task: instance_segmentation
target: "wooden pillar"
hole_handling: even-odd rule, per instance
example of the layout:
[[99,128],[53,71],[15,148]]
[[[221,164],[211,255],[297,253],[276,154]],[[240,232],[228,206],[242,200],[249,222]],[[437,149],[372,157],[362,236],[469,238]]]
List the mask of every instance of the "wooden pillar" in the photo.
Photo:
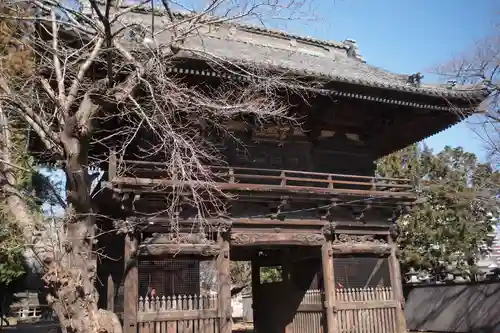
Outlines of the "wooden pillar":
[[[288,290],[288,295],[293,295],[293,288],[291,278],[292,270],[292,266],[290,254],[290,250],[291,249],[287,248],[282,250],[280,254],[281,256],[280,261],[282,268],[282,283],[284,284],[285,290]],[[293,315],[288,322],[285,327],[285,333],[291,333],[293,329]],[[287,300],[285,299],[282,301],[286,302]]]
[[395,300],[398,302],[398,306],[396,309],[397,331],[398,333],[402,333],[406,332],[406,323],[404,315],[404,310],[403,308],[404,300],[402,288],[402,284],[400,266],[396,253],[397,245],[393,240],[391,236],[388,236],[388,242],[391,247],[391,250],[389,258],[389,268],[390,272],[391,286]]
[[333,263],[333,256],[332,245],[331,241],[326,240],[322,247],[322,255],[323,279],[325,300],[324,301],[324,306],[326,313],[326,327],[327,325],[326,333],[335,333],[338,331],[338,327],[335,303],[336,303],[335,298],[334,272]]
[[258,312],[259,310],[257,305],[260,298],[260,281],[261,283],[260,276],[260,264],[256,256],[251,262],[251,272],[252,294],[252,310],[253,322],[255,331],[259,331],[258,324],[259,324],[258,319]]
[[137,256],[138,242],[137,236],[128,234],[125,238],[125,249],[124,253],[125,269],[124,276],[125,274],[124,287],[124,315],[123,322],[124,326],[123,333],[137,333],[137,311],[139,294]]
[[229,237],[227,233],[219,233],[218,238],[220,248],[220,252],[217,259],[219,294],[219,304],[220,328],[219,333],[232,333],[232,321],[231,298],[230,269],[230,250]]

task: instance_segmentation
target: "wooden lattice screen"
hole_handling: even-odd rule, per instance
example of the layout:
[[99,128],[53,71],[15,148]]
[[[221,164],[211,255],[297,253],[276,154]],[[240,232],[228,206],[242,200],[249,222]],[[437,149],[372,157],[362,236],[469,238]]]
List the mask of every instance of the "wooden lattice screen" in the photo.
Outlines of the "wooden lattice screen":
[[154,288],[158,296],[187,295],[199,294],[200,288],[200,263],[198,260],[182,259],[160,259],[146,260],[142,259],[139,263],[139,295],[144,296]]
[[351,257],[344,256],[346,257],[338,257],[334,258],[335,284],[337,288],[344,288],[387,287],[391,286],[390,282],[389,263],[388,258],[372,257],[350,256]]

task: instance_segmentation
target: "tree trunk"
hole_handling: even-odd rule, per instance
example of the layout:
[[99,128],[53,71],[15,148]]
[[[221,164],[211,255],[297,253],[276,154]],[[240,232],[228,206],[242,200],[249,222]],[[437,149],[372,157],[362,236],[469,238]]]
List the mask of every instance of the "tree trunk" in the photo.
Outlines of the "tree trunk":
[[[61,248],[62,252],[60,259],[51,262],[44,279],[50,291],[49,300],[57,314],[63,327],[73,333],[122,333],[122,327],[116,315],[112,312],[98,308],[98,295],[95,287],[96,269],[96,264],[93,252],[93,246],[95,242],[95,221],[90,194],[91,180],[88,173],[87,162],[88,142],[87,138],[80,138],[73,134],[79,131],[73,126],[67,124],[60,136],[66,155],[65,165],[67,196],[68,204],[65,215],[66,238]],[[77,123],[69,119],[66,124]]]
[[87,141],[66,134],[75,132],[73,128],[68,127],[60,136],[65,145],[66,157],[67,194],[68,204],[65,215],[65,227],[66,237],[60,245],[55,239],[46,239],[52,235],[45,234],[40,241],[34,241],[33,233],[38,226],[42,225],[43,221],[31,212],[22,194],[17,191],[17,185],[14,170],[14,162],[11,157],[12,147],[11,136],[8,119],[0,104],[0,146],[2,157],[0,165],[2,190],[6,198],[7,206],[23,231],[26,242],[30,246],[34,253],[45,265],[46,273],[43,278],[49,290],[48,300],[59,318],[63,330],[74,333],[122,333],[122,327],[115,313],[97,308],[98,297],[95,289],[96,264],[93,256],[94,230],[94,218],[92,211],[90,192],[90,178],[87,172]]

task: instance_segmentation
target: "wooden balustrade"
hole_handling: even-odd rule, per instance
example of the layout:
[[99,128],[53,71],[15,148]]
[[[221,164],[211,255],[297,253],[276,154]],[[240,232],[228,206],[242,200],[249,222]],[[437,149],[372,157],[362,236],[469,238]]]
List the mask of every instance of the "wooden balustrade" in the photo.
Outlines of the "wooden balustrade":
[[336,289],[336,300],[341,301],[349,302],[356,301],[372,301],[393,300],[393,296],[391,287],[377,287],[375,288],[340,288]]
[[139,328],[139,333],[219,333],[220,318],[218,311],[218,295],[176,295],[171,296],[140,297],[138,305],[138,316],[137,320]]
[[52,321],[57,319],[55,314],[51,308],[47,305],[35,305],[26,304],[22,305],[12,305],[9,310],[8,317],[12,317],[19,321],[25,320],[30,321],[36,321],[47,320]]
[[145,312],[168,311],[185,310],[192,310],[215,309],[217,308],[217,303],[218,295],[175,295],[171,296],[139,297],[138,312]]
[[[274,191],[299,192],[311,194],[328,194],[349,193],[355,195],[379,195],[412,197],[411,191],[413,187],[410,180],[406,179],[325,173],[290,170],[249,168],[245,167],[213,166],[206,166],[212,176],[211,180],[216,182],[218,187],[222,190],[247,191]],[[112,181],[117,184],[136,186],[162,186],[167,187],[176,185],[201,186],[209,180],[197,179],[185,179],[181,181],[160,163],[144,161],[123,161],[122,171]]]

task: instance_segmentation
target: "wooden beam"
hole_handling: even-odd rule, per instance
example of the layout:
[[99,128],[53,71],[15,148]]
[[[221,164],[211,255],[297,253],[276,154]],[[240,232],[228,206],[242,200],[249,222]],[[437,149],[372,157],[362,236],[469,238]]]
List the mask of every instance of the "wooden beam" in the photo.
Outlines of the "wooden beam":
[[354,310],[369,309],[398,308],[398,302],[389,300],[373,300],[369,301],[363,302],[358,301],[354,302],[337,302],[337,308],[343,310]]
[[181,310],[153,312],[142,312],[138,313],[138,322],[151,322],[172,321],[206,319],[214,319],[218,318],[218,310],[214,309],[209,309],[207,310]]
[[342,243],[340,244],[333,244],[332,247],[333,252],[337,254],[355,254],[353,253],[382,254],[389,255],[391,251],[391,246],[387,244],[369,243]]
[[139,255],[144,256],[178,255],[187,254],[210,256],[214,256],[218,254],[221,249],[219,245],[209,244],[158,244],[155,243],[151,244],[142,244],[139,248]]
[[252,232],[240,233],[231,233],[231,245],[236,246],[244,246],[280,245],[278,244],[287,245],[297,245],[318,246],[324,243],[325,239],[323,235],[318,233],[258,233]]
[[125,264],[124,299],[124,326],[123,333],[137,333],[137,313],[139,293],[138,286],[138,268],[137,257],[138,239],[133,235],[128,234],[125,238],[124,260]]
[[[231,222],[233,231],[239,227],[259,227],[276,226],[284,229],[297,227],[301,229],[308,227],[319,230],[323,227],[326,221],[319,218],[313,219],[285,219],[284,221],[268,218],[236,218],[225,219],[215,218],[204,221],[207,225],[216,225],[223,221],[227,221]],[[352,219],[348,220],[342,220],[336,219],[333,221],[336,225],[337,232],[349,234],[359,234],[388,235],[389,223],[373,223],[365,224],[357,222]],[[135,223],[143,223],[145,231],[156,232],[165,232],[170,230],[171,218],[162,216],[143,219],[141,220],[137,219]],[[189,218],[185,219],[181,219],[177,222],[179,227],[192,229],[193,225],[200,224],[194,219]],[[133,218],[128,219],[133,221]]]
[[323,278],[324,293],[325,297],[324,305],[326,313],[326,319],[327,333],[334,333],[338,330],[337,315],[334,313],[335,303],[334,270],[333,263],[333,256],[332,245],[331,241],[326,241],[322,246],[322,256]]
[[218,243],[220,247],[220,250],[217,261],[219,292],[219,305],[220,327],[219,333],[232,333],[231,293],[230,260],[230,253],[229,234],[220,232],[218,235]]

